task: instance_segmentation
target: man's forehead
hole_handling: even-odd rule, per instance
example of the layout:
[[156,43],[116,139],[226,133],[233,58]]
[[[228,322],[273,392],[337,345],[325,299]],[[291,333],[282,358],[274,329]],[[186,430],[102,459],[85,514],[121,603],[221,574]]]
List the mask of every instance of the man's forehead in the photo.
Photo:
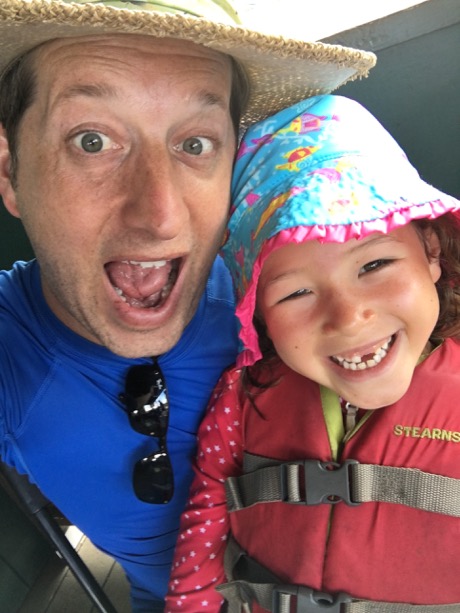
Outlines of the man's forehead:
[[35,101],[46,115],[64,103],[79,99],[108,99],[126,95],[126,91],[137,92],[144,91],[149,98],[155,99],[158,84],[168,82],[181,99],[186,96],[189,101],[208,107],[220,107],[228,113],[231,84],[231,62],[228,56],[196,44],[171,38],[159,40],[149,36],[121,34],[56,39],[46,43],[33,52],[33,62],[37,77],[39,96]]
[[93,84],[99,95],[105,88],[106,94],[122,75],[122,79],[130,78],[141,87],[150,87],[155,85],[159,78],[167,78],[179,88],[188,87],[195,81],[198,88],[200,83],[206,83],[210,94],[220,95],[229,93],[231,85],[231,62],[228,56],[193,43],[170,38],[161,39],[140,35],[128,35],[120,34],[55,39],[44,44],[33,52],[32,59],[37,76],[40,89],[44,86],[46,91],[57,93],[69,87],[73,89],[80,83],[85,86]]

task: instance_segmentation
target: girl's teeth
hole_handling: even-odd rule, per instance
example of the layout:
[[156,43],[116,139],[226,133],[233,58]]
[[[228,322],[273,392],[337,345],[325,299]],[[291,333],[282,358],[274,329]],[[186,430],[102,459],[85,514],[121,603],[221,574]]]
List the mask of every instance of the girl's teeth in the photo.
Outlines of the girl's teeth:
[[348,359],[338,356],[334,356],[334,361],[345,369],[354,370],[363,370],[374,367],[382,361],[386,356],[391,343],[392,337],[390,337],[374,354],[370,359],[363,361],[362,356],[354,356]]

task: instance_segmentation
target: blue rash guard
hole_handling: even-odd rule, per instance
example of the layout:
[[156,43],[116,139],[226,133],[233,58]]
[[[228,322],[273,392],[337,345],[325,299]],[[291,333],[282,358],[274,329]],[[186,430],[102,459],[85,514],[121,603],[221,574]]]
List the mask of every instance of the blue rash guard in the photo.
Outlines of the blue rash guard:
[[167,438],[167,444],[174,471],[175,491],[172,501],[164,506],[140,502],[133,493],[132,473],[135,462],[158,448],[157,439],[136,433],[131,427],[119,398],[128,368],[134,364],[151,363],[148,359],[125,359],[73,333],[54,316],[44,300],[36,261],[15,264],[12,271],[0,271],[0,454],[3,460],[28,474],[50,500],[102,550],[115,558],[124,569],[131,584],[133,611],[149,610],[148,603],[164,599],[181,511],[184,506],[192,476],[191,464],[195,451],[197,428],[212,390],[223,369],[234,361],[237,350],[237,330],[231,281],[222,261],[217,258],[197,311],[177,346],[158,359],[167,383],[171,408]]

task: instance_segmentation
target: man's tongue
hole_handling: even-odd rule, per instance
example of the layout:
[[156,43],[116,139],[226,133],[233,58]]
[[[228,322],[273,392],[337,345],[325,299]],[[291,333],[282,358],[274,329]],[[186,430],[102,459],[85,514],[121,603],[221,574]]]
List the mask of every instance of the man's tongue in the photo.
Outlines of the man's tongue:
[[172,261],[141,262],[115,261],[107,264],[106,269],[107,274],[111,283],[116,289],[117,293],[131,306],[146,308],[155,306],[160,302],[162,295],[162,290],[166,289],[168,284],[172,267]]

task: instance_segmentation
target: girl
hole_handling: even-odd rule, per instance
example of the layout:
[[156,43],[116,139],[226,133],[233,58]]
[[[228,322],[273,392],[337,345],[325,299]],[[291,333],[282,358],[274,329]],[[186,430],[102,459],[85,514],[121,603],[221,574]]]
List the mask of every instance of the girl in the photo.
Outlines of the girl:
[[460,239],[459,202],[423,182],[395,141],[366,109],[342,96],[317,96],[283,111],[250,129],[241,144],[233,180],[233,203],[223,255],[236,283],[242,347],[236,366],[225,373],[217,387],[200,431],[196,475],[188,507],[183,515],[166,611],[219,612],[225,595],[231,611],[398,611],[427,611],[423,604],[438,605],[428,611],[460,611],[458,538],[460,534],[460,374]]

